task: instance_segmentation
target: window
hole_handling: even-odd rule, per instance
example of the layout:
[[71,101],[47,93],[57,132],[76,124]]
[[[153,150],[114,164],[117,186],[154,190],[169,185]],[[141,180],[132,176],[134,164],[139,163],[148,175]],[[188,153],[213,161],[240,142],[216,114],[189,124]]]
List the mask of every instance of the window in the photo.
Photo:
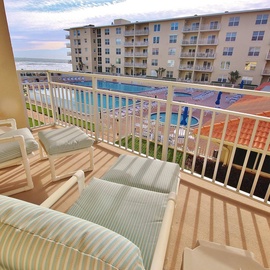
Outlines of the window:
[[207,44],[215,44],[216,40],[216,36],[214,35],[209,35],[207,38]]
[[238,26],[239,25],[240,17],[231,17],[229,20],[229,24],[227,25],[232,26]]
[[109,48],[105,48],[105,54],[110,54],[110,49]]
[[235,41],[236,39],[236,32],[229,32],[226,34],[226,38],[225,41]]
[[116,41],[116,45],[121,45],[121,39],[117,38]]
[[177,43],[177,35],[170,35],[169,38],[169,43]]
[[248,56],[259,56],[260,51],[260,47],[250,47],[249,49]]
[[89,59],[88,57],[85,58],[87,62]]
[[85,48],[85,52],[88,52],[88,48]]
[[116,68],[116,74],[121,74],[121,68],[117,67],[119,68]]
[[267,24],[268,18],[268,14],[264,14],[262,15],[257,15],[256,22],[255,21],[256,26],[258,24]]
[[109,35],[110,34],[110,30],[111,29],[107,28],[103,31],[105,31],[105,35]]
[[214,22],[210,22],[210,29],[217,29],[218,27],[218,21],[212,21]]
[[110,67],[105,67],[105,71],[106,73],[110,73]]
[[121,64],[121,58],[116,58],[116,64]]
[[80,30],[77,30],[77,36],[80,36]]
[[168,78],[173,78],[173,71],[167,71],[166,76]]
[[105,63],[108,64],[110,63],[110,58],[105,58]]
[[121,34],[121,29],[122,28],[118,27],[116,29],[116,34]]
[[110,45],[110,40],[109,39],[105,39],[105,45]]
[[174,65],[175,61],[173,60],[168,60],[167,62],[167,66],[170,67],[174,67]]
[[223,56],[232,56],[233,54],[233,47],[224,47],[223,52]]
[[102,55],[102,53],[101,48],[98,48],[98,55]]
[[221,64],[220,68],[226,70],[228,70],[230,67],[230,61],[222,61]]
[[158,66],[158,59],[152,59],[152,66]]
[[264,35],[264,31],[254,31],[252,37],[252,41],[263,40]]
[[85,37],[84,42],[87,43],[87,39]]
[[74,37],[75,36],[77,36],[77,31],[75,29],[73,32]]
[[153,43],[158,44],[160,39],[159,37],[153,37]]
[[168,55],[175,55],[176,53],[176,48],[169,48],[168,53]]
[[245,65],[245,70],[250,71],[252,71],[256,69],[257,62],[246,62]]
[[78,48],[78,54],[81,54],[81,48]]
[[152,51],[152,55],[158,55],[159,53],[159,49],[157,48],[153,48]]
[[190,44],[196,44],[197,42],[197,36],[191,36],[190,39]]
[[245,85],[246,84],[252,84],[253,78],[254,77],[242,77],[242,79]]
[[191,28],[191,30],[198,30],[199,28],[199,22],[195,22],[197,23],[192,23]]
[[227,81],[227,77],[223,75],[220,75],[217,80],[219,82],[225,83]]
[[178,30],[178,22],[174,22],[172,23],[171,24],[171,30]]
[[121,54],[121,48],[116,48],[116,54],[119,55]]
[[156,32],[160,31],[160,24],[155,24],[154,27],[154,32]]

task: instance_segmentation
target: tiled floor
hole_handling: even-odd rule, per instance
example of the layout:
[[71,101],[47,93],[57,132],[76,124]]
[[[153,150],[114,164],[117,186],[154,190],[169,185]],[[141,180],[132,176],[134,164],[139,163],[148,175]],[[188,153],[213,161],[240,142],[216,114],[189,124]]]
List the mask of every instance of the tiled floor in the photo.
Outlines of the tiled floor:
[[[173,270],[181,268],[184,247],[194,248],[198,239],[202,239],[249,250],[254,252],[256,259],[266,267],[270,267],[270,207],[254,201],[250,199],[232,192],[208,182],[190,176],[182,172],[177,202],[164,270]],[[38,151],[35,156],[30,159],[31,165],[31,170],[35,187],[33,190],[14,195],[13,197],[39,204],[44,200],[66,181],[51,182],[49,164],[48,160],[40,161]],[[120,153],[132,154],[118,148],[102,143],[96,143],[94,153],[95,168],[93,172],[86,173],[86,182],[90,181],[91,177],[101,177],[116,160]],[[57,170],[63,170],[81,168],[88,162],[88,158],[87,154],[80,154],[79,156],[69,157],[63,160],[57,161]],[[7,182],[11,180],[24,180],[23,168],[11,168],[7,170],[0,170],[0,183]],[[65,212],[78,196],[77,188],[72,188],[59,202],[54,205],[54,209]],[[33,135],[37,136],[36,131]]]

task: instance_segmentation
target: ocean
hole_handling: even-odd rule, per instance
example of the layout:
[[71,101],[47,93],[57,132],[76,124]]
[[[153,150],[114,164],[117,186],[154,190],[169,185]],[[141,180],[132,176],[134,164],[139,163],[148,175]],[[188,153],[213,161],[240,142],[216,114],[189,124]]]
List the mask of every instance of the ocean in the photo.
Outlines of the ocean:
[[54,59],[34,58],[16,58],[15,56],[15,62],[17,71],[18,70],[46,70],[65,71],[72,71],[72,65],[68,63],[68,60],[58,59]]

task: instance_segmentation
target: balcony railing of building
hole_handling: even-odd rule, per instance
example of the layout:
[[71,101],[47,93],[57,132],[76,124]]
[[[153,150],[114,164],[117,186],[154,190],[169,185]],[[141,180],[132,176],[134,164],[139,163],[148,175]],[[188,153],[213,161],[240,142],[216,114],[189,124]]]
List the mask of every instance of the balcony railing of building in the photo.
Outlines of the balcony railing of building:
[[[29,118],[33,124],[33,129],[57,124],[62,126],[77,125],[97,141],[101,141],[118,148],[124,149],[141,156],[150,157],[180,163],[181,170],[194,176],[224,187],[239,194],[248,196],[252,199],[258,200],[266,204],[270,203],[270,175],[268,167],[270,152],[270,131],[265,135],[264,143],[257,141],[257,135],[261,127],[265,128],[270,125],[270,118],[262,115],[256,115],[227,110],[216,107],[217,101],[212,107],[176,101],[180,88],[182,93],[191,95],[195,101],[206,100],[222,93],[223,99],[236,100],[244,96],[258,96],[270,98],[270,92],[257,91],[178,82],[95,74],[64,72],[55,76],[52,71],[47,71],[48,77],[42,81],[37,82],[33,76],[26,81],[21,83]],[[243,141],[241,136],[247,122],[251,127],[249,139]],[[112,90],[112,84],[120,86],[124,84],[129,86],[127,92]],[[256,163],[250,170],[250,153],[257,154]],[[232,139],[228,139],[228,130],[232,131],[232,123],[235,132]],[[240,160],[241,164],[236,164],[235,160],[239,158],[239,149],[243,149],[245,153],[241,152]],[[138,87],[145,86],[144,90],[140,89],[138,94]],[[106,82],[111,85],[102,86]],[[83,84],[88,81],[88,86]]]
[[66,39],[70,39],[70,35],[68,33],[65,37]]
[[270,52],[268,52],[268,54],[266,56],[266,60],[270,60]]
[[203,39],[195,40],[185,39],[180,42],[182,46],[191,45],[218,45],[218,39],[210,39],[207,38]]
[[148,57],[148,53],[141,52],[129,53],[126,52],[124,56],[127,57]]
[[262,71],[262,75],[266,76],[270,76],[270,69],[268,68],[269,69],[265,69]]
[[128,47],[141,46],[148,46],[148,42],[143,41],[139,42],[140,41],[136,42],[124,42],[124,46]]
[[125,62],[124,65],[126,67],[134,67],[147,68],[147,64],[143,63],[133,62],[135,63],[129,62]]
[[124,34],[126,36],[132,36],[136,35],[134,36],[145,35],[149,35],[149,30],[144,29],[142,30],[137,30],[133,31],[135,30],[125,31]]
[[198,65],[195,65],[194,70],[197,71],[203,71],[212,72],[213,70],[213,66]]
[[183,27],[182,32],[190,32],[207,31],[219,31],[221,29],[221,25],[219,23],[217,24],[212,25],[210,24],[203,24],[199,26],[187,25]]
[[71,48],[71,44],[70,43],[66,43],[66,48]]
[[181,52],[180,54],[180,58],[195,58],[196,55],[196,58],[209,59],[214,59],[215,57],[215,53],[198,52],[197,53],[193,52]]

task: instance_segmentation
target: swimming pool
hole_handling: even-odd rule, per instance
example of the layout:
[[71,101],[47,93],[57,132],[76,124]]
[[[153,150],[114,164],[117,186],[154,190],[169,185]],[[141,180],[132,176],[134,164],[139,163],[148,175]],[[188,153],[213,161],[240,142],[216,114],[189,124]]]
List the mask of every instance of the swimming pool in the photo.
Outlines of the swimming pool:
[[[173,125],[177,125],[178,113],[172,113],[171,116],[171,124]],[[165,112],[161,112],[160,115],[159,121],[161,122],[165,122],[166,117],[166,113]],[[191,120],[191,126],[194,126],[198,124],[198,119],[196,117],[192,117]],[[157,113],[153,113],[152,115],[151,113],[151,119],[153,120],[157,120]],[[181,122],[183,114],[182,116],[181,114],[181,117],[180,122]]]
[[[97,101],[99,109],[110,109],[122,107],[127,105],[128,103],[128,106],[133,104],[133,100],[122,97],[121,100],[121,105],[120,103],[120,99],[121,98],[117,97],[108,96],[104,94],[98,94],[97,99]],[[93,93],[90,93],[90,96],[88,92],[84,93],[84,91],[82,91],[76,90],[76,102],[85,104],[84,103],[88,105],[94,105]]]
[[174,92],[174,96],[177,97],[190,97],[191,95],[192,94],[181,92]]
[[[133,84],[129,84],[117,82],[113,82],[109,81],[98,80],[97,84],[98,86],[98,88],[103,89],[116,91],[128,93],[136,93],[145,92],[153,90],[153,88],[146,86]],[[87,81],[83,82],[77,82],[73,84],[84,86],[92,87],[92,81]]]

